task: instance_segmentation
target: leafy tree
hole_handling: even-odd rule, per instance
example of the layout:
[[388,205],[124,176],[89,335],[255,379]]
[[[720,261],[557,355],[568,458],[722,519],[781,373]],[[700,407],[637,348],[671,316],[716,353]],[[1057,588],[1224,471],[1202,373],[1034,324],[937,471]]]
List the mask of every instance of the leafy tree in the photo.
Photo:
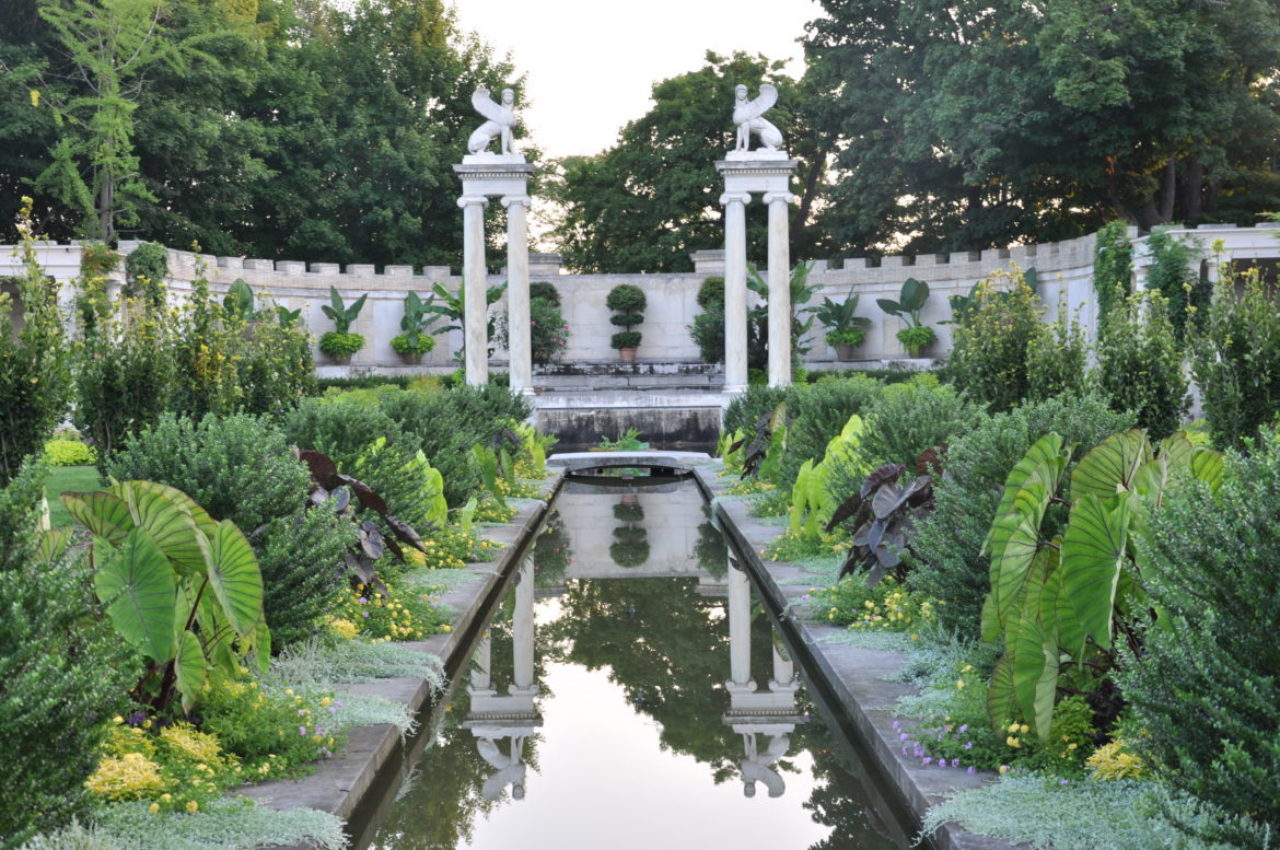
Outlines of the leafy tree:
[[1275,146],[1278,118],[1274,72],[1280,61],[1276,38],[1259,38],[1280,28],[1280,9],[1262,0],[1221,5],[1180,0],[1127,0],[1108,4],[1069,0],[1044,5],[946,0],[909,4],[878,0],[854,4],[823,0],[827,17],[811,23],[806,41],[811,83],[818,92],[817,126],[838,139],[835,178],[823,214],[838,247],[883,247],[910,233],[907,250],[920,252],[965,249],[1080,235],[1117,216],[1146,228],[1181,216],[1189,221],[1211,215],[1219,198],[1241,186],[1260,187],[1258,147]]
[[[826,157],[801,109],[806,100],[799,84],[781,74],[782,63],[741,53],[725,57],[708,52],[703,68],[656,83],[653,88],[654,108],[622,129],[617,145],[592,157],[568,157],[558,163],[559,171],[545,189],[564,209],[553,233],[568,266],[586,272],[691,271],[690,252],[723,246],[720,200],[722,182],[713,165],[714,154],[732,149],[734,127],[729,117],[737,83],[754,90],[763,81],[779,87],[779,103],[768,115],[781,128],[792,156],[802,161],[799,182],[806,188],[792,223],[793,256],[809,252],[812,243],[806,225]],[[748,245],[765,246],[765,223],[762,215],[748,215]]]

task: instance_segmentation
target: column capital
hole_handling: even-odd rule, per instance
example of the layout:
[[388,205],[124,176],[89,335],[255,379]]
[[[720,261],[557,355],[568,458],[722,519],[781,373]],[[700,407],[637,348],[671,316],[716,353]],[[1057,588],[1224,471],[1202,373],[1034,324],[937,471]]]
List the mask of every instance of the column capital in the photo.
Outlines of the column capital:
[[481,206],[487,206],[488,202],[487,196],[479,195],[465,195],[458,198],[457,203],[459,207],[464,209],[468,206],[476,205]]
[[744,205],[749,204],[751,200],[751,193],[743,192],[726,192],[720,196],[719,201],[722,206],[726,206],[733,202],[738,202]]
[[518,205],[527,210],[531,207],[531,198],[527,195],[504,195],[499,199],[504,208],[509,208],[513,205]]
[[780,201],[786,204],[790,204],[795,201],[796,196],[789,192],[768,192],[763,195],[763,201],[766,205],[771,204],[776,201]]

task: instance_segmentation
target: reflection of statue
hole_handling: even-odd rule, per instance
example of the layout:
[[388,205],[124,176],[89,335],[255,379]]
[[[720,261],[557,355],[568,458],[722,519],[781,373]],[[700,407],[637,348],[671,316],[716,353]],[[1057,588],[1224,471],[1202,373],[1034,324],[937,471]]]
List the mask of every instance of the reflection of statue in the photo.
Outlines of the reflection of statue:
[[776,126],[761,116],[777,103],[778,93],[776,87],[770,84],[764,83],[759,86],[759,95],[755,100],[747,101],[747,86],[739,85],[735,87],[736,100],[733,115],[733,122],[737,125],[736,150],[747,151],[750,146],[750,135],[753,131],[758,134],[762,147],[766,150],[777,151],[783,143],[783,136]]
[[744,786],[744,796],[754,797],[756,781],[763,782],[768,791],[768,796],[774,798],[782,796],[785,790],[784,780],[771,766],[786,754],[790,744],[788,734],[769,735],[769,745],[763,754],[757,753],[757,732],[742,732],[746,757],[740,765]]
[[470,154],[478,154],[485,150],[494,136],[500,136],[500,153],[504,155],[511,154],[512,130],[516,122],[514,111],[514,92],[509,87],[503,90],[501,104],[492,101],[488,88],[480,85],[472,95],[472,103],[477,112],[487,120],[470,135],[467,145]]
[[511,736],[510,754],[504,754],[491,737],[480,737],[477,742],[477,749],[486,762],[497,770],[484,781],[481,791],[483,797],[487,800],[494,801],[499,799],[508,784],[512,784],[512,797],[517,800],[523,799],[525,795],[524,783],[526,767],[521,761],[524,741],[524,736]]

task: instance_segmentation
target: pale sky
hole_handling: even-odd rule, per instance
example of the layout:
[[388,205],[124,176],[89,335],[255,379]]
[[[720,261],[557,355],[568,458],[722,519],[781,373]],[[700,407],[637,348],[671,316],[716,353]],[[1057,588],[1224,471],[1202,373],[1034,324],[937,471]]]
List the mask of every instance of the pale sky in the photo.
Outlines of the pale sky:
[[[803,51],[797,41],[804,33],[804,24],[822,15],[817,0],[643,0],[634,3],[615,0],[453,0],[461,29],[475,31],[501,55],[509,52],[517,70],[527,74],[527,90],[517,92],[519,113],[532,139],[548,157],[596,153],[614,144],[622,127],[649,110],[651,87],[655,82],[703,67],[707,49],[723,55],[739,50],[789,62],[786,72],[797,79],[803,71]],[[727,123],[732,103],[725,103]]]

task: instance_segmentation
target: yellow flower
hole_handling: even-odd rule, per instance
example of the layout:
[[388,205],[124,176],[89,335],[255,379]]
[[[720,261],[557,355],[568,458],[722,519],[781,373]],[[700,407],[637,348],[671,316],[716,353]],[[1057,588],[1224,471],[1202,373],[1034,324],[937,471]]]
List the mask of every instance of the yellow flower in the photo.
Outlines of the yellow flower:
[[29,93],[31,105],[35,108],[38,108],[40,104],[40,100],[41,96],[39,91],[33,88]]
[[1025,734],[1029,733],[1030,729],[1027,724],[1022,724],[1018,730],[1021,734]]
[[1020,726],[1016,721],[1009,726],[1007,731],[1011,733],[1015,733],[1019,732]]
[[159,803],[152,802],[149,806],[148,811],[153,814],[158,813],[160,809]]
[[194,799],[187,802],[185,807],[187,812],[192,813],[196,812],[199,807],[198,803]]
[[1007,774],[1011,768],[1007,765],[1000,765],[998,772],[1002,775]]
[[966,685],[964,679],[958,679],[955,684],[956,689],[959,690],[963,689]]
[[1018,738],[1011,735],[1006,738],[1006,744],[1010,747],[1016,748],[1020,748],[1020,741]]

